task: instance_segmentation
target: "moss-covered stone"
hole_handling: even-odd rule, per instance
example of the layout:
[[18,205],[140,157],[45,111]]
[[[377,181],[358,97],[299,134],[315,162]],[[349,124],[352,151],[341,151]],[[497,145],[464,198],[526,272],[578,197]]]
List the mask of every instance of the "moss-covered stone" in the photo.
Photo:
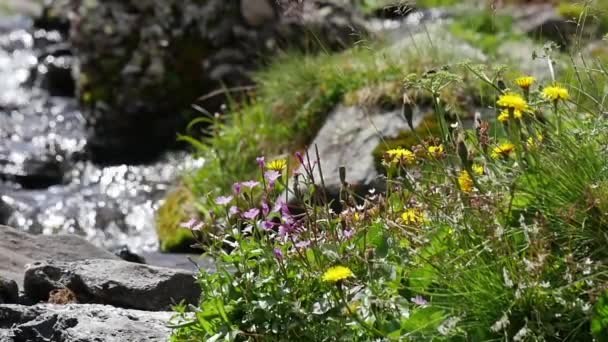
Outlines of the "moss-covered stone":
[[179,187],[167,196],[164,203],[157,212],[156,221],[156,228],[161,250],[164,252],[182,252],[190,250],[190,246],[195,242],[192,232],[190,230],[180,227],[181,223],[189,220],[194,217],[196,213],[192,205],[194,202],[192,193],[186,187]]
[[410,149],[415,145],[420,144],[422,140],[441,136],[440,135],[440,129],[438,121],[432,114],[428,113],[419,125],[414,131],[405,131],[395,138],[391,139],[385,139],[383,143],[379,144],[376,148],[373,153],[376,164],[376,168],[379,170],[385,169],[382,165],[382,160],[385,152],[390,149],[397,148],[403,148]]

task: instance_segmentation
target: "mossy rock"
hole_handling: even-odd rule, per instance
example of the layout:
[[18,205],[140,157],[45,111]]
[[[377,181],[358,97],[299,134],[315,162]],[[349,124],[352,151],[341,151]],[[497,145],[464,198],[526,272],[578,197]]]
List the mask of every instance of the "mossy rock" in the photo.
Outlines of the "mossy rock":
[[193,205],[194,201],[194,196],[188,189],[183,186],[168,194],[163,205],[157,210],[156,223],[156,228],[161,251],[166,252],[186,252],[192,250],[191,245],[196,242],[191,231],[180,227],[182,222],[188,221],[196,215]]
[[420,144],[421,140],[423,140],[440,136],[440,127],[437,119],[433,116],[427,114],[427,115],[414,131],[405,131],[395,138],[389,139],[385,139],[383,143],[379,144],[373,152],[377,170],[383,170],[382,161],[385,152],[390,149],[397,148],[403,148],[410,149],[415,145]]

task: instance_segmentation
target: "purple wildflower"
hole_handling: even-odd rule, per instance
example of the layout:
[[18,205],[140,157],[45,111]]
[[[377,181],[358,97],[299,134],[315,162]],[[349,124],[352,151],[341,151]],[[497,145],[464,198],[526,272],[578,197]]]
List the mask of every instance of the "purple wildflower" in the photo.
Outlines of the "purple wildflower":
[[351,239],[354,235],[354,230],[350,229],[345,229],[343,232],[343,236],[345,240],[347,240]]
[[190,221],[180,223],[180,227],[188,229],[191,229],[198,221],[195,219],[193,218],[189,220]]
[[265,230],[272,230],[277,224],[271,221],[264,221],[262,224],[262,228]]
[[265,157],[263,156],[259,156],[261,157],[257,157],[256,160],[258,164],[261,169],[264,169],[265,165]]
[[253,208],[243,213],[242,216],[246,219],[252,220],[256,218],[259,215],[260,211],[260,210],[256,208]]
[[417,297],[411,298],[412,303],[413,303],[420,306],[426,306],[428,305],[428,301],[421,296],[419,295],[415,296]]
[[306,241],[301,241],[297,242],[295,246],[298,248],[303,249],[308,248],[310,246],[311,242],[308,240],[304,240]]
[[270,208],[268,204],[265,200],[263,200],[261,205],[262,207],[262,214],[265,218],[270,212]]
[[241,192],[242,188],[242,184],[239,182],[237,182],[233,184],[233,192],[238,196]]
[[295,152],[295,156],[302,165],[304,164],[304,161],[302,153],[298,151],[299,152]]
[[241,184],[246,187],[250,189],[252,189],[258,186],[260,183],[256,181],[250,180],[251,181],[242,182]]
[[275,170],[268,170],[270,171],[266,171],[264,174],[265,179],[269,182],[270,185],[274,185],[275,181],[281,177],[281,173]]
[[233,196],[220,196],[215,199],[216,204],[219,205],[224,206],[228,204],[233,200]]
[[240,211],[238,207],[236,206],[231,206],[229,210],[229,216],[231,216],[231,217],[238,214]]
[[282,261],[284,257],[283,253],[279,248],[275,248],[273,251],[274,254],[276,258],[280,261]]

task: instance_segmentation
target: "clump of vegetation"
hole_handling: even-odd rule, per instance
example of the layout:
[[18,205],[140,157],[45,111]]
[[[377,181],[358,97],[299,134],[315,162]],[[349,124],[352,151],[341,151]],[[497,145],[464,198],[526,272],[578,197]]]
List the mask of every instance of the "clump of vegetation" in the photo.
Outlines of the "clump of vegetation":
[[[217,197],[211,216],[219,229],[214,233],[194,232],[210,245],[206,253],[216,260],[217,272],[199,274],[202,292],[201,305],[190,314],[185,306],[176,307],[173,340],[221,340],[254,341],[313,340],[318,341],[427,340],[492,340],[527,341],[552,340],[589,341],[606,335],[606,315],[608,211],[605,198],[608,181],[608,120],[603,113],[604,94],[586,92],[594,105],[579,106],[568,85],[554,83],[540,84],[532,77],[510,79],[500,85],[504,70],[466,63],[461,66],[495,91],[495,120],[477,119],[472,128],[447,122],[445,94],[462,86],[463,75],[455,69],[406,76],[406,88],[426,92],[433,99],[437,136],[432,139],[419,138],[411,148],[393,147],[384,151],[386,193],[370,193],[362,199],[353,194],[342,170],[341,213],[333,212],[318,184],[324,178],[317,158],[296,153],[292,158],[305,167],[302,175],[292,182],[289,178],[290,161],[259,158],[248,166],[259,173],[259,179],[236,183],[223,196]],[[608,80],[608,73],[596,68],[585,75],[600,83]],[[287,203],[286,193],[295,199]]]
[[[206,164],[194,174],[185,177],[184,182],[193,195],[194,205],[198,209],[200,218],[209,219],[208,211],[214,206],[212,198],[217,194],[227,192],[234,182],[254,178],[257,173],[255,159],[262,151],[269,156],[281,156],[303,149],[314,137],[331,110],[339,104],[370,106],[398,106],[400,102],[400,91],[403,72],[424,72],[438,68],[457,58],[462,58],[457,51],[443,50],[430,43],[426,35],[419,35],[411,38],[417,49],[397,49],[392,46],[362,44],[339,54],[304,55],[296,53],[288,53],[280,58],[267,69],[257,74],[256,79],[258,87],[242,105],[232,104],[227,115],[207,116],[194,121],[191,125],[192,135],[180,137],[195,147],[197,153],[206,160]],[[469,94],[479,94],[483,85],[475,79],[468,78],[466,84],[467,95],[446,97],[453,108],[465,108],[469,101],[481,101],[477,96],[474,100]],[[171,231],[177,219],[156,221],[162,231]],[[429,96],[420,96],[422,104],[431,102]],[[202,126],[203,138],[197,139],[192,136],[201,136],[198,128]],[[172,227],[163,227],[169,221]]]

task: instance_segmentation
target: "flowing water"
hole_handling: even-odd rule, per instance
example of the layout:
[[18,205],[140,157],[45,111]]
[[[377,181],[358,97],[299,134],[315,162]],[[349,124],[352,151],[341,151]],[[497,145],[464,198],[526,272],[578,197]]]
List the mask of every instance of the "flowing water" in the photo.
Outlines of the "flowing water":
[[110,249],[126,246],[137,252],[158,249],[154,221],[154,213],[164,194],[177,180],[181,173],[203,163],[182,152],[168,153],[154,163],[146,165],[128,165],[98,166],[86,160],[85,147],[86,126],[84,118],[73,97],[52,96],[53,92],[48,90],[50,73],[69,75],[71,56],[60,51],[66,50],[65,40],[59,32],[34,29],[30,19],[22,17],[0,17],[0,222],[37,234],[73,233],[81,235],[99,246]]

